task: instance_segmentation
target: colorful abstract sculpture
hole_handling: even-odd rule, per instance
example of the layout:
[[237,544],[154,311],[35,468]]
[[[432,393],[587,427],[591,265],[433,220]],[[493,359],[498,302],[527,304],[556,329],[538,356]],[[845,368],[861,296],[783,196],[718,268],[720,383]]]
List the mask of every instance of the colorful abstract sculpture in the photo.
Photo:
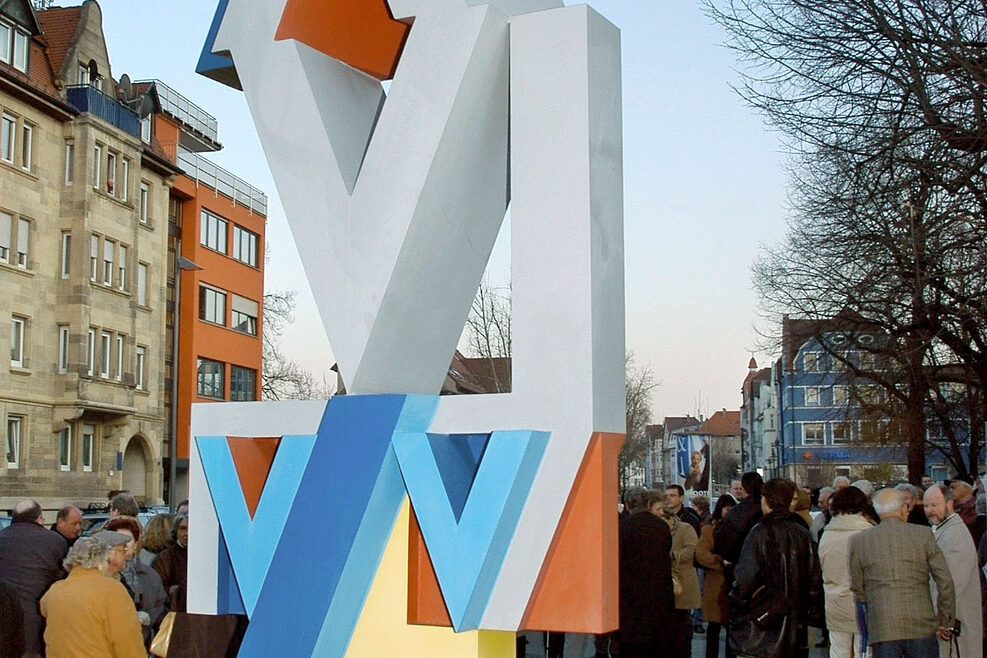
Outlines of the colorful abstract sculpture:
[[[624,432],[624,340],[621,113],[619,32],[587,6],[563,7],[560,0],[221,0],[200,61],[199,72],[244,90],[348,393],[328,401],[207,404],[192,409],[190,611],[207,614],[242,613],[251,619],[240,656],[513,656],[517,630],[605,633],[617,627],[617,460]],[[508,207],[511,215],[512,387],[510,394],[437,396]],[[394,77],[386,94],[380,80]]]

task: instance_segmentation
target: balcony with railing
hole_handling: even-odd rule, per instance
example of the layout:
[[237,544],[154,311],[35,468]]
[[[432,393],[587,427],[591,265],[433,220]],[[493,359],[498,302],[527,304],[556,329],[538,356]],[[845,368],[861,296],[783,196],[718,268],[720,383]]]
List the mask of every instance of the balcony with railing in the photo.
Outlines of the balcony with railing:
[[177,146],[177,164],[184,172],[198,184],[204,185],[229,198],[236,204],[246,207],[252,212],[267,217],[267,196],[261,191],[228,171],[197,154],[187,150],[181,146]]
[[203,142],[201,150],[218,150],[218,122],[215,117],[163,82],[155,79],[135,81],[134,85],[140,88],[144,85],[153,86],[156,92],[162,112],[179,122]]
[[90,85],[78,85],[67,87],[67,102],[81,112],[91,114],[103,120],[135,137],[140,137],[140,121],[138,115],[132,110],[115,99],[103,93],[98,89]]

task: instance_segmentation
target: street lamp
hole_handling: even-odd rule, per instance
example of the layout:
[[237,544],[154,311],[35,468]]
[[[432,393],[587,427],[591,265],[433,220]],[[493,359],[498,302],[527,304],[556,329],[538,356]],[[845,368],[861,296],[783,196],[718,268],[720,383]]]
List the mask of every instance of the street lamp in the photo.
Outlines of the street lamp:
[[[171,398],[171,411],[169,445],[168,503],[170,508],[174,510],[176,504],[175,489],[175,483],[177,476],[177,447],[178,387],[180,368],[179,350],[180,344],[181,286],[181,273],[190,270],[199,270],[203,268],[182,255],[176,258],[174,278],[175,284],[175,298],[172,316],[172,365]],[[181,239],[177,239],[176,254],[181,254]]]

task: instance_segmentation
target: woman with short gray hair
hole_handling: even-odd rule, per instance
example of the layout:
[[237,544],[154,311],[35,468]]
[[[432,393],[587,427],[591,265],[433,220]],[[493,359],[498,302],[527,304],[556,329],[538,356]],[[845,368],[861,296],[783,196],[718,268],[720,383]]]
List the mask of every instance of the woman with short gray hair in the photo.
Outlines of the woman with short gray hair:
[[118,581],[104,574],[109,564],[108,559],[110,546],[102,540],[91,537],[84,537],[77,540],[65,557],[64,566],[69,573],[66,579],[55,582],[40,600],[40,612],[48,620],[44,636],[48,656],[105,656],[109,658],[147,658],[135,607],[124,586]]

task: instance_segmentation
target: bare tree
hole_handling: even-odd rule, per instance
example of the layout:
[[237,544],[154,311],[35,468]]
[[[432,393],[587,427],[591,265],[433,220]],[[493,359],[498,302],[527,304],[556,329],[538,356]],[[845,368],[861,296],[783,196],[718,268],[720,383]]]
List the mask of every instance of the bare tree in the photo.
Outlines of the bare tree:
[[276,291],[264,295],[262,398],[266,400],[305,399],[327,399],[332,393],[333,388],[324,378],[319,382],[312,373],[304,369],[284,354],[280,346],[280,342],[285,326],[294,321],[295,291]]
[[653,393],[660,385],[649,366],[637,366],[633,353],[628,353],[625,359],[626,403],[626,438],[619,460],[619,470],[622,489],[627,487],[629,472],[634,464],[641,465],[647,456],[649,441],[646,430],[647,425],[651,422],[652,414],[651,398]]
[[[984,168],[987,127],[984,112],[987,13],[982,0],[705,0],[708,11],[729,32],[730,44],[748,66],[739,92],[787,136],[791,153],[793,214],[784,244],[767,252],[755,266],[755,282],[769,315],[790,312],[813,318],[840,317],[851,324],[850,336],[879,333],[883,339],[855,350],[828,349],[862,392],[879,385],[883,395],[877,400],[858,395],[858,402],[884,414],[888,427],[908,442],[909,478],[916,482],[924,470],[927,419],[932,409],[943,419],[957,416],[937,392],[959,365],[967,372],[965,390],[980,396],[980,412],[967,417],[970,427],[942,449],[960,474],[975,470],[982,444],[972,418],[984,417],[983,383],[987,374],[984,280],[987,227]],[[850,357],[862,350],[876,356],[867,366]]]
[[479,286],[468,316],[466,325],[469,355],[475,358],[486,359],[489,377],[497,393],[511,391],[511,382],[496,365],[495,360],[511,357],[511,289],[509,284],[505,287],[493,287],[485,279]]

